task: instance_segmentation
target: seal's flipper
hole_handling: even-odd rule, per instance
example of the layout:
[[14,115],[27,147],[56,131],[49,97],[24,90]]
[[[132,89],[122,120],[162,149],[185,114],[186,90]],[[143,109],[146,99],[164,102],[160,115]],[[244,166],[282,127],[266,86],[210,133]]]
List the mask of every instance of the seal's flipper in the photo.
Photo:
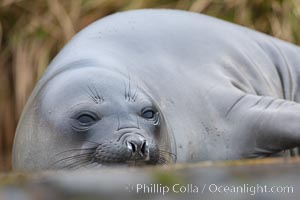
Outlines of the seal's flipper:
[[278,99],[266,96],[259,96],[246,94],[237,99],[237,100],[228,111],[226,116],[228,120],[235,121],[238,123],[243,123],[243,130],[239,130],[241,134],[245,133],[249,137],[248,141],[252,141],[248,145],[254,145],[253,155],[247,156],[251,157],[272,155],[273,154],[300,146],[300,104],[294,102],[281,99]]

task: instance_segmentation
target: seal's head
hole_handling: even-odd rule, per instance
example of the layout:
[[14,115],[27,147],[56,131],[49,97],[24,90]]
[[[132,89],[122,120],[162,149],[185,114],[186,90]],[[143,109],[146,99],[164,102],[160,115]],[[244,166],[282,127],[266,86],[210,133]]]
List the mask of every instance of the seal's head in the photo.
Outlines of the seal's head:
[[63,71],[52,78],[41,88],[32,105],[28,109],[27,119],[20,123],[15,141],[14,156],[14,167],[24,169],[75,169],[83,167],[93,167],[110,165],[114,164],[123,165],[164,164],[174,159],[169,150],[169,138],[164,118],[157,105],[143,88],[129,78],[117,73],[96,67],[87,67]]

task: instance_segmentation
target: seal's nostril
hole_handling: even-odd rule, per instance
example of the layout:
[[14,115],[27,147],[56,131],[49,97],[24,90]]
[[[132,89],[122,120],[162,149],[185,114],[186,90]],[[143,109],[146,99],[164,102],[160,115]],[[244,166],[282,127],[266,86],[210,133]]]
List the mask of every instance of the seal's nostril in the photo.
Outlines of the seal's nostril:
[[131,154],[135,154],[135,153],[137,150],[136,143],[135,145],[132,141],[128,141],[126,142],[127,144],[127,148],[133,153]]
[[131,148],[133,155],[136,151],[136,145],[134,143],[130,142],[129,143],[131,146]]
[[146,150],[146,141],[144,140],[142,144],[141,150],[140,150],[143,156],[144,154],[145,156]]

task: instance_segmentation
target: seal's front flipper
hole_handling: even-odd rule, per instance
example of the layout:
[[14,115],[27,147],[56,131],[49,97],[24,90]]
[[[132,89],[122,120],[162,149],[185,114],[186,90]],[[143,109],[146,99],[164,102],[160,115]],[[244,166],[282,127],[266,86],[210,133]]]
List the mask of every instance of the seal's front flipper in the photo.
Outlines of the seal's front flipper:
[[241,135],[248,138],[242,145],[244,145],[244,149],[248,149],[249,151],[243,153],[245,157],[262,157],[278,153],[284,150],[300,147],[300,104],[290,101],[264,96],[259,96],[246,94],[239,97],[229,109],[226,115],[227,120],[239,124],[239,130],[237,130],[237,135]]

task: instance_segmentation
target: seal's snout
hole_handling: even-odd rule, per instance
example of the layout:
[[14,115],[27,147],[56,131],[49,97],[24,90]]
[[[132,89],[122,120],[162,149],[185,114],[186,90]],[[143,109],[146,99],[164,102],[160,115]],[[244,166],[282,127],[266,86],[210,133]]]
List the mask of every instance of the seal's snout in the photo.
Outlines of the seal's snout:
[[126,139],[126,144],[128,149],[131,153],[132,156],[131,157],[132,160],[148,160],[150,159],[149,152],[149,145],[146,139],[140,136],[131,136],[127,138]]

